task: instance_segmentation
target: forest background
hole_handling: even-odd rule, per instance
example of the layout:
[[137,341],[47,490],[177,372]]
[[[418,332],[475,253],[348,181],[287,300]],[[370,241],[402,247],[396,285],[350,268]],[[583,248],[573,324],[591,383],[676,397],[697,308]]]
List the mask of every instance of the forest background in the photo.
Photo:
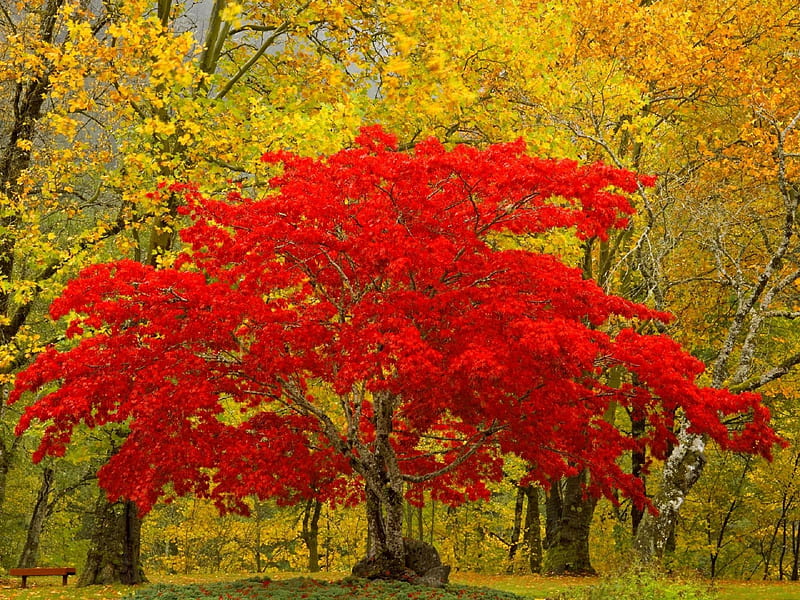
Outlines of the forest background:
[[[153,265],[169,265],[175,251],[179,196],[153,193],[161,182],[192,181],[213,195],[238,187],[257,195],[266,174],[257,159],[264,151],[285,149],[308,155],[329,153],[351,144],[360,126],[379,122],[408,148],[426,137],[481,146],[523,137],[532,154],[600,161],[658,176],[657,185],[636,195],[637,214],[629,227],[607,239],[578,243],[559,233],[521,243],[561,255],[609,291],[677,315],[666,331],[709,365],[706,385],[760,391],[773,411],[775,427],[790,444],[770,462],[686,445],[686,459],[706,468],[684,502],[665,550],[671,564],[710,576],[797,579],[800,562],[796,366],[800,361],[800,251],[796,219],[800,192],[800,4],[791,1],[449,0],[280,1],[0,0],[0,382],[7,397],[16,372],[63,332],[47,319],[47,305],[82,266],[125,256]],[[0,569],[32,564],[79,564],[85,579],[132,567],[113,564],[112,554],[140,557],[145,571],[347,570],[364,552],[366,524],[358,511],[311,502],[289,507],[254,501],[251,517],[218,516],[209,504],[190,498],[159,506],[141,522],[129,504],[109,504],[94,482],[96,470],[119,445],[118,433],[90,431],[66,456],[33,465],[29,459],[41,430],[14,436],[22,405],[0,406]],[[598,503],[579,494],[581,476],[541,489],[517,486],[521,473],[511,468],[490,502],[450,507],[433,500],[407,509],[407,535],[435,543],[446,561],[459,570],[581,572],[609,569],[624,558],[649,519],[629,504]],[[672,484],[654,464],[645,482],[656,503]],[[624,468],[640,476],[648,457],[631,455]],[[616,415],[633,432],[640,423],[636,415]]]

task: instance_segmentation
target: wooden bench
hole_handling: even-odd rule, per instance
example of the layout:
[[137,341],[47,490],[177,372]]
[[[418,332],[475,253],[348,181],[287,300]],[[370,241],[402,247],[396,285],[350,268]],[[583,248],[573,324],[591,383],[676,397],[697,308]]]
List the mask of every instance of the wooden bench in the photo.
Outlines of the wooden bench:
[[12,576],[20,576],[22,579],[22,588],[27,588],[27,577],[34,576],[62,576],[62,585],[67,585],[68,576],[77,574],[75,567],[36,567],[34,568],[13,568],[8,572]]

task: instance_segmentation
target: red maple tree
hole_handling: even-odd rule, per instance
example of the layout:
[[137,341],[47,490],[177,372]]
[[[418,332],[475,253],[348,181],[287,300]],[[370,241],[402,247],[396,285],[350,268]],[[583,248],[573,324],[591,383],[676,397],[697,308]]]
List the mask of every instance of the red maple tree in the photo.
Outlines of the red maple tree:
[[[617,464],[622,453],[646,448],[652,457],[663,458],[672,439],[676,413],[726,448],[768,455],[777,438],[768,426],[769,414],[758,396],[700,387],[695,383],[704,366],[667,337],[637,333],[632,324],[669,316],[607,293],[555,256],[520,249],[519,239],[562,227],[583,239],[626,226],[632,207],[626,195],[651,182],[621,169],[529,157],[522,142],[494,145],[482,150],[461,145],[449,151],[432,139],[408,153],[395,150],[395,139],[376,127],[363,130],[356,148],[313,160],[282,152],[266,154],[262,160],[283,167],[263,199],[253,200],[234,193],[221,202],[184,187],[191,225],[180,233],[186,248],[173,268],[155,269],[126,259],[84,270],[52,305],[52,319],[69,319],[67,348],[49,348],[18,378],[11,402],[27,391],[46,391],[25,412],[18,429],[21,433],[35,420],[47,423],[36,458],[63,453],[77,424],[127,423],[130,432],[120,450],[98,473],[110,496],[130,498],[146,512],[163,494],[195,494],[214,499],[223,510],[241,510],[248,495],[290,502],[313,496],[330,502],[365,500],[371,529],[369,555],[387,557],[402,566],[402,501],[411,484],[450,504],[488,497],[486,482],[500,479],[504,454],[518,454],[530,468],[529,481],[547,482],[588,468],[594,492],[618,489],[642,503],[640,483]],[[607,416],[615,404],[647,419],[647,434],[636,439]],[[747,413],[748,424],[731,433],[722,418]],[[618,375],[612,387],[606,377],[612,367]]]

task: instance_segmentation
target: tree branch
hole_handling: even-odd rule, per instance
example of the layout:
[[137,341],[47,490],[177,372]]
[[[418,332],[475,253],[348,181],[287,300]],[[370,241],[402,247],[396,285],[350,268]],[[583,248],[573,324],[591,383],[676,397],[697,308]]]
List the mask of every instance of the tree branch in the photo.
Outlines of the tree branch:
[[285,21],[278,27],[274,31],[254,54],[237,72],[225,85],[222,89],[216,96],[217,100],[224,98],[233,87],[251,68],[259,59],[275,42],[283,34],[288,31],[290,25],[289,21]]
[[450,472],[462,464],[476,452],[485,442],[491,436],[507,428],[507,426],[495,424],[482,432],[478,433],[474,442],[472,442],[468,449],[465,451],[452,462],[435,471],[422,475],[413,475],[403,474],[403,481],[410,483],[422,483],[430,480]]

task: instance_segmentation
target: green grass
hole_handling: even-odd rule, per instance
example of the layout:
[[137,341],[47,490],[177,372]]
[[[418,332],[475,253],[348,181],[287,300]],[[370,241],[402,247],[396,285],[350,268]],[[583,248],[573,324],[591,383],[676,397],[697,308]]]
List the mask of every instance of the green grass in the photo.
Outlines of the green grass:
[[455,573],[450,578],[451,582],[464,585],[486,587],[508,592],[527,598],[539,599],[552,597],[559,593],[597,583],[597,578],[577,577],[546,577],[534,575],[507,576],[501,575],[488,575],[468,573]]
[[800,582],[756,582],[725,581],[715,584],[719,600],[800,600]]
[[[359,598],[390,600],[409,597],[427,600],[475,600],[479,598],[508,600],[508,596],[490,593],[481,597],[475,588],[486,588],[518,595],[526,599],[540,599],[552,597],[561,592],[575,592],[586,586],[596,586],[599,580],[592,578],[555,578],[535,576],[504,576],[455,573],[451,578],[453,585],[446,592],[435,590],[427,595],[419,589],[402,587],[396,584],[379,584],[366,588],[362,596],[338,596],[352,600]],[[238,574],[167,576],[151,576],[154,585],[196,585],[211,591],[223,591],[225,600],[260,600],[280,598],[277,594],[283,590],[286,600],[302,599],[302,594],[309,594],[305,600],[336,599],[335,588],[324,588],[322,582],[344,579],[345,573],[315,574],[312,578],[299,578],[296,574],[276,573],[268,576],[274,580],[267,586],[249,586],[250,593],[235,594],[236,585],[243,592],[246,588],[230,582],[241,581],[249,576]],[[121,586],[94,586],[87,588],[77,588],[72,581],[66,588],[61,586],[59,577],[29,578],[29,589],[21,590],[19,578],[0,578],[0,599],[5,600],[122,600],[131,594],[132,588]],[[800,582],[741,582],[725,581],[714,585],[719,600],[800,600]],[[261,591],[259,587],[273,590],[276,594],[272,596],[253,596],[254,591]],[[143,594],[149,586],[143,586],[135,589],[141,600],[151,600]],[[218,600],[220,595],[205,597]],[[193,596],[178,596],[183,600],[190,597],[194,600]],[[310,595],[316,591],[321,595]],[[168,600],[163,595],[160,600]]]

